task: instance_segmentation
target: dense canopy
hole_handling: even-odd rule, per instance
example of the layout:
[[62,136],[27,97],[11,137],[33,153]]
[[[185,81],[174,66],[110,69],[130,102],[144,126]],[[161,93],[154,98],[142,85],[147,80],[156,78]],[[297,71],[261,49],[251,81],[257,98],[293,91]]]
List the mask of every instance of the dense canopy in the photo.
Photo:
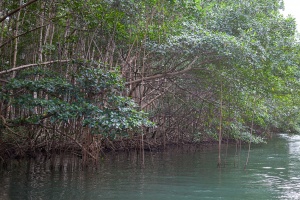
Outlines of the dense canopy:
[[147,141],[149,145],[164,145],[172,143],[233,140],[251,142],[261,142],[273,131],[300,132],[299,64],[300,58],[295,21],[292,17],[285,18],[280,12],[284,7],[282,0],[230,0],[226,1],[212,0],[208,1],[200,0],[36,0],[21,1],[1,0],[0,8],[0,142],[13,144],[13,148],[23,152],[25,147],[32,151],[40,149],[47,152],[74,143],[82,149],[83,153],[93,157],[104,148],[117,149],[139,147]]

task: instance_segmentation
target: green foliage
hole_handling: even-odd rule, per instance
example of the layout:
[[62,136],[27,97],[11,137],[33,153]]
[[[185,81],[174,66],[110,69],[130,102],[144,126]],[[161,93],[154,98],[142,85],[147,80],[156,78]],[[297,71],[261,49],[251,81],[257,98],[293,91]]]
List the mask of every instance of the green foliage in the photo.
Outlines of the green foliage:
[[[137,110],[137,106],[131,99],[119,95],[125,87],[118,73],[106,71],[98,68],[91,68],[81,67],[72,81],[66,79],[58,76],[54,77],[46,77],[42,78],[43,73],[35,72],[35,76],[40,76],[34,80],[27,78],[19,78],[11,79],[2,89],[0,95],[1,101],[8,101],[12,97],[12,105],[28,111],[29,114],[25,117],[15,119],[10,122],[17,126],[27,124],[40,124],[45,120],[49,118],[52,124],[62,121],[66,123],[73,119],[80,120],[83,126],[87,126],[91,128],[93,133],[109,135],[111,131],[118,133],[130,129],[138,128],[142,126],[153,126],[153,123],[148,120],[146,113]],[[43,110],[37,114],[37,110]],[[36,92],[37,96],[32,95]]]
[[[295,106],[298,107],[297,98],[291,91],[297,90],[299,81],[296,77],[299,70],[299,55],[297,51],[299,45],[295,37],[295,24],[293,19],[284,17],[279,13],[282,6],[282,1],[273,0],[263,1],[259,0],[253,1],[231,1],[175,1],[182,3],[183,13],[188,18],[182,18],[181,26],[175,25],[176,31],[163,43],[158,43],[149,40],[147,44],[151,52],[155,52],[158,58],[164,57],[168,59],[176,58],[172,65],[169,69],[181,70],[186,68],[188,62],[199,56],[193,67],[192,75],[195,79],[194,83],[187,80],[178,82],[182,87],[191,88],[191,84],[198,85],[191,92],[213,93],[212,102],[219,102],[222,97],[223,109],[223,128],[228,132],[228,136],[248,141],[262,141],[258,138],[252,140],[249,135],[250,124],[253,119],[256,130],[263,130],[275,127],[284,130],[299,130],[295,128],[288,128],[291,124],[296,125],[295,120],[299,120]],[[215,139],[217,131],[218,123],[219,103],[214,103],[214,119],[208,123],[210,127],[207,133]],[[226,125],[235,120],[239,125],[234,128]],[[221,82],[223,86],[222,96],[220,98],[220,86]],[[208,117],[212,119],[210,110],[206,110]],[[281,123],[286,120],[292,123]],[[198,12],[198,17],[192,16]],[[189,12],[191,7],[194,12]],[[213,120],[215,124],[211,127]],[[202,105],[197,109],[202,109]]]
[[[68,123],[70,119],[79,120],[82,125],[89,127],[96,133],[117,135],[126,133],[126,129],[133,129],[144,125],[151,126],[146,114],[138,109],[134,102],[125,95],[133,96],[135,101],[149,106],[150,117],[165,124],[163,130],[180,127],[178,132],[191,133],[201,133],[199,137],[209,136],[216,139],[221,118],[224,137],[250,141],[261,141],[253,138],[265,130],[296,131],[300,130],[299,99],[299,85],[300,46],[295,34],[295,20],[289,17],[285,18],[279,13],[284,3],[280,0],[230,0],[226,1],[212,0],[162,0],[83,0],[73,1],[51,0],[50,3],[39,1],[20,12],[19,22],[15,13],[0,26],[1,42],[8,42],[1,49],[0,67],[2,71],[18,66],[54,60],[77,60],[69,63],[55,63],[18,70],[15,77],[11,79],[11,74],[0,77],[9,83],[3,82],[0,97],[6,107],[13,105],[19,113],[27,113],[14,116],[9,120],[16,124],[38,124],[49,119],[52,123],[63,122]],[[19,1],[6,1],[2,13],[7,13],[19,6]],[[254,124],[253,136],[249,135],[252,120]],[[12,61],[14,57],[15,47],[17,47],[16,62]],[[191,121],[195,121],[192,127],[186,124]],[[14,34],[21,35],[14,41]],[[2,111],[1,115],[6,116],[10,114]],[[138,79],[147,79],[142,84]],[[132,81],[134,84],[124,84]]]

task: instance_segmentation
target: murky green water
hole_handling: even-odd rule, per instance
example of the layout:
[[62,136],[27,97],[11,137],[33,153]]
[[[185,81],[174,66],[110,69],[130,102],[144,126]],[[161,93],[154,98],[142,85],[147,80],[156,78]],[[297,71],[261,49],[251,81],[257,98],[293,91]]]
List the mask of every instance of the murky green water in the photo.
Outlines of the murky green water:
[[36,163],[30,162],[21,164],[22,166],[9,171],[0,171],[0,199],[41,199],[49,200],[82,199],[141,200],[179,200],[186,199],[190,200],[197,199],[247,199],[251,200],[278,199],[300,199],[300,136],[290,136],[283,134],[274,138],[266,144],[256,146],[252,146],[249,162],[246,171],[244,167],[247,156],[247,148],[246,144],[237,154],[235,146],[229,147],[226,154],[224,149],[223,159],[227,161],[225,168],[217,169],[217,150],[213,148],[207,148],[201,151],[186,151],[174,149],[170,151],[161,153],[145,154],[145,168],[141,167],[141,156],[134,153],[118,155],[102,161],[97,171],[91,169],[83,170],[68,162],[61,168],[57,167],[53,170],[49,170],[49,162],[43,163]]

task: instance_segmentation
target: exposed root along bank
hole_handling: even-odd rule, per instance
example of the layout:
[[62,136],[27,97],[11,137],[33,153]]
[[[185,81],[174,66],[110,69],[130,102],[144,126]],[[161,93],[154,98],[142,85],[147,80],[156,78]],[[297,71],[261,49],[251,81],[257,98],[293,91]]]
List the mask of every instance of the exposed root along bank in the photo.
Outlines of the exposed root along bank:
[[27,141],[19,142],[15,141],[9,142],[5,142],[1,141],[0,148],[0,160],[5,161],[11,159],[36,158],[43,156],[48,157],[59,154],[64,155],[64,154],[75,155],[83,159],[81,160],[86,163],[91,162],[97,161],[107,153],[112,151],[116,152],[123,151],[137,151],[141,152],[146,151],[152,151],[150,152],[160,151],[173,146],[200,147],[210,144],[216,144],[216,141],[212,140],[208,140],[200,142],[190,141],[192,140],[170,141],[165,141],[163,138],[159,139],[142,139],[141,136],[130,139],[126,138],[115,140],[111,140],[107,138],[103,139],[97,139],[97,137],[92,137],[87,144],[88,140],[85,140],[79,143],[80,142],[72,140],[64,141],[44,141],[33,145],[34,141]]

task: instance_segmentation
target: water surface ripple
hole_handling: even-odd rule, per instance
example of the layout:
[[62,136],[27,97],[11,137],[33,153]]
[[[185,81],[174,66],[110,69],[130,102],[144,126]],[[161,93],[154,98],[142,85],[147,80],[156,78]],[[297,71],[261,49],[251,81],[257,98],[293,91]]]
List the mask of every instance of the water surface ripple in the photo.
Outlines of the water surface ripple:
[[244,169],[247,156],[247,144],[237,150],[234,144],[227,149],[225,144],[222,157],[225,164],[221,169],[217,168],[218,150],[214,147],[209,147],[199,150],[172,149],[168,151],[152,153],[147,152],[145,156],[145,167],[141,165],[141,155],[136,153],[125,153],[108,156],[102,160],[97,169],[81,169],[73,159],[65,159],[62,165],[58,165],[51,169],[50,162],[23,162],[20,167],[12,167],[9,171],[0,170],[0,199],[14,200],[21,199],[65,200],[70,199],[75,200],[79,199],[124,200],[172,200],[220,199],[229,200],[238,199],[250,200],[279,199],[300,199],[300,136],[282,134],[275,137],[266,144],[252,145],[248,166]]

